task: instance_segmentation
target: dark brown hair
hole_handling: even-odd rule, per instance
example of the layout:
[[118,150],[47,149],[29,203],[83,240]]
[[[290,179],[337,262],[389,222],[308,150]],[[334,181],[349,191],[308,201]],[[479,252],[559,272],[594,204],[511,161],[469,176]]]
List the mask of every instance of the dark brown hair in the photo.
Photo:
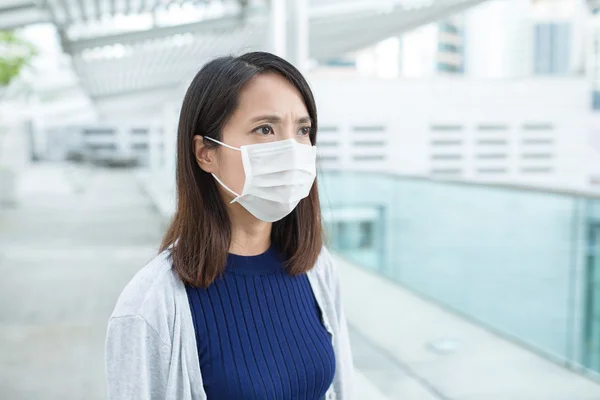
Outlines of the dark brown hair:
[[[251,52],[238,57],[221,57],[206,64],[196,75],[186,93],[181,110],[177,138],[177,155],[176,178],[177,204],[174,216],[161,244],[161,252],[171,247],[170,252],[174,268],[184,283],[198,287],[207,287],[224,271],[231,240],[231,228],[228,214],[213,177],[198,166],[194,153],[193,136],[200,135],[221,140],[222,129],[237,107],[240,90],[256,75],[266,73],[278,73],[296,87],[303,99],[312,122],[312,127],[309,136],[312,144],[316,145],[317,117],[315,101],[310,87],[300,72],[292,65],[281,58],[267,52]],[[301,201],[292,213],[281,220],[273,223],[271,238],[272,245],[285,259],[287,272],[294,275],[306,272],[314,266],[323,244],[320,206],[316,179],[309,196]],[[210,140],[204,140],[205,146],[215,146]]]

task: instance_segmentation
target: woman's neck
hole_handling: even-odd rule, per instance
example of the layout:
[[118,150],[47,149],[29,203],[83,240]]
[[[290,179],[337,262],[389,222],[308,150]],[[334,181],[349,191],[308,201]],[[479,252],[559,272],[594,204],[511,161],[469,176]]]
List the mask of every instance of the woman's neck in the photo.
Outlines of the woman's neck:
[[272,223],[261,221],[256,218],[245,210],[242,212],[236,212],[230,213],[230,217],[232,233],[231,242],[229,252],[238,255],[249,256],[261,254],[268,250],[271,244],[271,235]]

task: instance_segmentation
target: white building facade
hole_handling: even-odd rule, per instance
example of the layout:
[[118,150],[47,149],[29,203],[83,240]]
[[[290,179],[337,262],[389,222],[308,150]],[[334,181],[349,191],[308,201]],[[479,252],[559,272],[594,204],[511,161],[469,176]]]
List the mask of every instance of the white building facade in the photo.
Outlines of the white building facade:
[[511,80],[448,79],[424,80],[398,80],[382,81],[360,79],[339,81],[321,80],[314,76],[313,83],[320,112],[319,151],[324,169],[376,170],[398,174],[457,180],[498,183],[571,190],[598,190],[593,183],[595,165],[600,165],[600,155],[594,151],[590,138],[596,118],[589,108],[587,81],[578,78]]

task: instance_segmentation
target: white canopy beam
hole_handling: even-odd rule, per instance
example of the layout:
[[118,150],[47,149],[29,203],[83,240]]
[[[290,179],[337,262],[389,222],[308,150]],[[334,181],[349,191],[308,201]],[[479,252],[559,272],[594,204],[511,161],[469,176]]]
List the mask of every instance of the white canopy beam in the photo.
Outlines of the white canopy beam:
[[0,5],[0,30],[9,30],[31,24],[43,22],[51,22],[50,15],[47,10],[39,7],[35,2],[29,1],[15,1],[5,0]]
[[[211,19],[185,24],[153,28],[149,30],[137,31],[78,40],[69,42],[65,44],[65,51],[71,54],[75,54],[80,53],[87,49],[101,47],[111,45],[118,43],[124,45],[133,44],[182,34],[191,33],[195,34],[209,32],[230,32],[240,28],[240,21],[238,15],[233,15]],[[258,15],[252,18],[258,18],[262,20],[263,15]]]

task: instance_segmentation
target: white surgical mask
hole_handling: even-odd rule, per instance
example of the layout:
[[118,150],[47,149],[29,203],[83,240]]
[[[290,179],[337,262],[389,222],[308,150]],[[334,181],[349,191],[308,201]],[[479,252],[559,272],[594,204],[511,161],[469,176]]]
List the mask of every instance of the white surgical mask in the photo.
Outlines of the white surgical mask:
[[213,177],[227,190],[236,196],[230,203],[237,202],[257,218],[266,222],[274,222],[282,219],[293,211],[299,202],[304,198],[308,196],[314,182],[316,174],[316,147],[308,144],[301,144],[293,139],[257,144],[247,145],[237,148],[205,136],[205,138],[231,149],[241,152],[245,178],[245,182],[241,195],[228,188],[214,173]]

